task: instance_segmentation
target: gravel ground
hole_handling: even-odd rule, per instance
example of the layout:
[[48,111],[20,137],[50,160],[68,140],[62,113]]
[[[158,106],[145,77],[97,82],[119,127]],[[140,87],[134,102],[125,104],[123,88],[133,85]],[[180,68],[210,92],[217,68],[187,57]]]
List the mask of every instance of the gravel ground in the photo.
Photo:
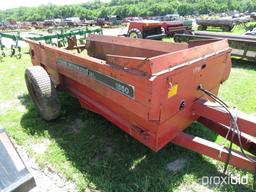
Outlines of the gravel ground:
[[19,146],[15,145],[17,146],[15,146],[20,155],[28,169],[33,176],[36,182],[36,187],[29,191],[32,192],[76,192],[77,190],[75,184],[68,181],[62,176],[59,174],[55,172],[48,166],[42,170],[41,170],[36,162],[34,158],[29,157],[26,151]]
[[121,27],[123,28],[104,28],[103,31],[103,35],[117,36],[122,34],[126,34],[128,29],[125,27]]

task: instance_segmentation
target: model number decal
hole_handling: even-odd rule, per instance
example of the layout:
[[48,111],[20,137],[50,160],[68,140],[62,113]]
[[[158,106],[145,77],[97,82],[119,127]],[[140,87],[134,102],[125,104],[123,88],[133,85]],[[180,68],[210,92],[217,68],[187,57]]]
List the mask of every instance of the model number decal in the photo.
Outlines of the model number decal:
[[75,71],[83,74],[111,88],[131,98],[134,98],[135,89],[134,86],[127,84],[118,80],[114,78],[96,71],[92,70],[89,69],[83,66],[67,61],[61,58],[60,57],[57,61],[57,64],[67,69]]

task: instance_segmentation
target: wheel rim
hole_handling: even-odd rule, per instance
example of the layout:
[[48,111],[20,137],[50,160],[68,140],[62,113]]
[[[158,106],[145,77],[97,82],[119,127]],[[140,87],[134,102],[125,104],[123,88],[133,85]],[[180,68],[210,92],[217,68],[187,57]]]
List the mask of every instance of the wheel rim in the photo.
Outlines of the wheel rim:
[[138,36],[136,32],[131,32],[129,36],[131,38],[138,38]]

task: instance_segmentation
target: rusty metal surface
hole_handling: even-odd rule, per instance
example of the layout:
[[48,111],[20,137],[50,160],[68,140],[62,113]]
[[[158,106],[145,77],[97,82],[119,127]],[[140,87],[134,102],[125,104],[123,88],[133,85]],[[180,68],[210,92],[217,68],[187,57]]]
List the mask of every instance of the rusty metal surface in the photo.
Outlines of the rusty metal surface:
[[173,34],[178,32],[181,33],[186,31],[186,27],[182,24],[184,23],[180,21],[164,21],[162,24],[162,26],[164,30],[167,35],[173,35]]
[[133,21],[129,22],[128,27],[128,32],[131,29],[135,28],[140,30],[142,33],[144,30],[144,28],[151,28],[160,27],[161,29],[162,23],[162,22],[150,20],[143,20],[141,21]]
[[181,43],[176,43],[172,44],[165,42],[150,40],[136,39],[136,40],[128,38],[123,37],[105,36],[93,35],[89,35],[86,42],[88,51],[88,53],[90,56],[105,60],[107,54],[118,55],[122,56],[135,57],[147,57],[147,58],[163,54],[185,49],[189,46],[185,43],[179,44]]

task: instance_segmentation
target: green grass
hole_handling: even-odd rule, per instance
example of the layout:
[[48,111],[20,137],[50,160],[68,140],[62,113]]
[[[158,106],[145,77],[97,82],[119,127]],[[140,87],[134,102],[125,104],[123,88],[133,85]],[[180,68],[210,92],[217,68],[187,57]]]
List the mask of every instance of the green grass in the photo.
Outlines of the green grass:
[[241,34],[243,34],[248,31],[251,30],[256,27],[256,22],[248,22],[248,23],[237,25],[232,29],[232,33]]
[[[48,164],[56,171],[61,173],[76,184],[79,191],[83,191],[86,189],[105,191],[136,191],[140,192],[145,191],[165,192],[178,191],[185,188],[189,191],[198,191],[195,186],[200,184],[200,179],[204,176],[221,175],[224,164],[172,144],[169,144],[160,151],[155,153],[140,143],[100,116],[84,109],[82,109],[77,101],[69,95],[62,93],[61,96],[62,107],[61,118],[51,122],[46,122],[40,118],[31,102],[25,87],[24,78],[24,69],[31,64],[29,55],[24,55],[21,60],[7,57],[0,64],[0,124],[5,127],[8,133],[18,144],[23,146],[37,161],[43,167]],[[256,92],[256,65],[249,62],[244,62],[236,61],[229,80],[221,86],[220,96],[232,106],[235,106],[244,112],[256,114],[256,102],[255,98]],[[250,184],[246,186],[233,185],[217,186],[210,187],[215,191],[251,191],[252,179],[252,175],[244,171],[238,170],[229,165],[229,171],[233,174],[249,175],[250,180]],[[207,129],[197,123],[193,123],[187,131],[191,133],[219,143],[223,142],[222,138],[218,137]],[[166,165],[179,158],[184,158],[188,160],[188,163],[182,171],[176,172],[170,172],[166,171]],[[46,139],[51,141],[44,154],[39,154],[34,151],[32,146],[45,141]]]

